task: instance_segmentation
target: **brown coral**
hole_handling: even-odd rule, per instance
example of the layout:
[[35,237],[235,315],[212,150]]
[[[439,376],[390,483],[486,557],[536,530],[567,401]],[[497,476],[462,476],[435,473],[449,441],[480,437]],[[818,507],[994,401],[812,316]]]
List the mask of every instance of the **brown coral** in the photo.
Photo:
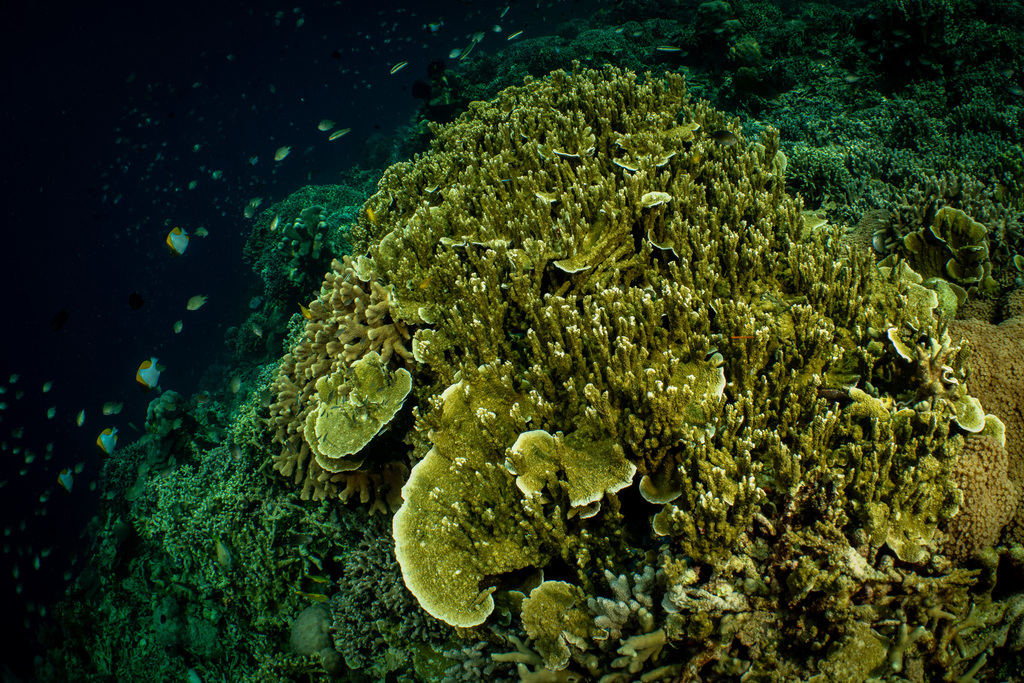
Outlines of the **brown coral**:
[[[362,260],[356,261],[346,256],[343,263],[336,260],[332,263],[333,272],[327,274],[319,295],[309,306],[310,318],[306,325],[304,338],[283,358],[272,388],[278,399],[270,406],[270,423],[275,432],[273,442],[281,446],[281,452],[271,458],[275,470],[303,485],[302,498],[318,500],[336,496],[346,500],[358,490],[360,500],[368,501],[367,486],[374,487],[374,508],[379,508],[381,500],[394,501],[393,489],[400,487],[401,481],[382,474],[400,472],[395,468],[368,466],[349,472],[328,472],[311,457],[313,451],[305,436],[306,417],[317,407],[316,383],[320,378],[342,372],[370,352],[378,353],[383,363],[411,363],[412,356],[405,346],[411,335],[404,323],[390,320],[389,311],[389,294]],[[355,476],[359,481],[348,481]]]
[[[971,361],[971,374],[967,383],[971,394],[980,400],[986,411],[995,415],[1005,424],[1005,447],[1007,455],[1007,477],[1019,492],[1024,481],[1024,317],[1018,316],[995,326],[978,320],[956,321],[949,328],[954,338],[962,335],[968,339],[974,351]],[[1018,541],[1024,540],[1024,510],[1019,506],[1007,530],[1009,537]],[[993,470],[995,464],[989,464],[988,469]]]
[[960,513],[949,522],[948,529],[949,536],[944,545],[945,553],[958,558],[967,558],[984,549],[996,544],[1004,527],[1016,508],[1019,500],[1020,488],[1007,478],[1008,456],[1006,449],[991,435],[968,435],[954,471],[954,479],[964,495],[964,502]]

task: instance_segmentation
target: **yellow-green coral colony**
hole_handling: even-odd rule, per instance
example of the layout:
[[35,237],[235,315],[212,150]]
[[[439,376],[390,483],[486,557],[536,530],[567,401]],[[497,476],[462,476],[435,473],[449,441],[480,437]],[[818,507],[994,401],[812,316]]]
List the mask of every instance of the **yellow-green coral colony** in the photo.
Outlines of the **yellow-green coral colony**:
[[[352,236],[362,257],[337,270],[310,309],[318,315],[309,341],[325,329],[346,340],[309,361],[287,360],[274,419],[284,451],[277,464],[286,475],[307,465],[288,454],[323,438],[319,420],[336,408],[350,422],[374,395],[367,383],[390,388],[336,462],[321,461],[321,485],[339,463],[365,468],[364,455],[404,401],[414,408],[415,425],[401,437],[413,466],[392,526],[405,583],[429,614],[454,626],[472,627],[488,621],[506,590],[530,594],[518,615],[539,656],[516,659],[526,681],[530,665],[570,672],[620,672],[645,681],[680,672],[679,656],[714,633],[723,653],[758,629],[803,623],[817,634],[802,643],[823,662],[816,672],[853,670],[856,633],[886,633],[898,644],[894,624],[926,609],[925,600],[962,600],[970,577],[928,564],[942,524],[956,514],[959,498],[950,477],[962,434],[999,422],[966,393],[965,355],[945,331],[948,296],[901,263],[881,269],[819,217],[805,219],[800,202],[786,195],[778,132],[769,128],[759,142],[744,139],[736,124],[704,103],[689,104],[682,77],[653,78],[608,68],[529,79],[436,131],[432,152],[387,170]],[[931,582],[908,598],[868,607],[866,582]],[[520,570],[554,570],[558,580],[517,586],[498,577]],[[862,675],[887,666],[887,636],[878,636]],[[342,278],[360,291],[355,299],[335,295]],[[383,335],[395,342],[395,353],[376,355]],[[378,306],[376,326],[359,310]],[[738,142],[722,145],[720,131],[729,131]]]

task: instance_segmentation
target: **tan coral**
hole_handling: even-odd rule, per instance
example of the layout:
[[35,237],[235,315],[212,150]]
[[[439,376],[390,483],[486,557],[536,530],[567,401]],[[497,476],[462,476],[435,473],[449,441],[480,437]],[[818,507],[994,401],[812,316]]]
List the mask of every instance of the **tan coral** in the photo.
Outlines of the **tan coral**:
[[[318,410],[316,383],[322,378],[345,372],[353,363],[371,353],[379,354],[381,363],[395,365],[413,363],[412,355],[406,346],[411,341],[411,333],[405,323],[392,320],[389,314],[389,292],[375,277],[371,261],[362,257],[355,261],[346,256],[343,263],[336,260],[332,263],[333,272],[327,273],[318,298],[309,305],[310,319],[306,324],[304,336],[283,359],[272,388],[278,399],[270,406],[270,425],[275,431],[273,442],[281,447],[280,453],[272,457],[274,470],[302,485],[302,498],[318,500],[341,495],[353,486],[349,479],[353,472],[330,472],[316,461],[306,435],[306,420]],[[380,477],[369,476],[378,470],[372,467],[356,474],[360,487]],[[379,500],[388,492],[376,491],[373,506],[380,507]]]

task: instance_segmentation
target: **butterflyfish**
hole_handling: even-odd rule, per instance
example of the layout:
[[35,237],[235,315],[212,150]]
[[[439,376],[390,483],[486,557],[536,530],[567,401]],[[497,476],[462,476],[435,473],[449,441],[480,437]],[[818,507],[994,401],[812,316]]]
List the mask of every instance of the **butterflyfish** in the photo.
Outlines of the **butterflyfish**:
[[148,391],[156,387],[159,383],[160,369],[157,363],[157,357],[151,357],[151,359],[141,363],[136,375],[136,381],[144,391]]
[[184,231],[179,227],[175,227],[167,234],[166,243],[169,251],[172,256],[179,256],[183,255],[188,246],[189,240],[188,233]]
[[108,456],[112,454],[116,446],[118,429],[115,427],[105,429],[101,432],[96,441],[96,443],[99,449]]
[[58,475],[57,479],[60,486],[68,493],[72,492],[73,482],[73,477],[71,472],[68,468],[64,468]]

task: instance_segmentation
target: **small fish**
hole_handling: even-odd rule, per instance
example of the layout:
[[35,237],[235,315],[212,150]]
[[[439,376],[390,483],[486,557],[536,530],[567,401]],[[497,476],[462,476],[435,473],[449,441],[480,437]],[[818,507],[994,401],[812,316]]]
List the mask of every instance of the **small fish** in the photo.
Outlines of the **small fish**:
[[47,410],[47,417],[48,419],[52,419],[55,417],[56,413],[56,408],[57,407],[53,406]]
[[335,121],[328,119],[324,119],[319,122],[318,127],[319,131],[327,131],[332,129],[336,125]]
[[378,222],[377,216],[371,207],[367,206],[366,211],[367,216],[371,223],[376,226]]
[[20,376],[17,374],[11,374],[9,380],[10,383],[13,384],[17,382]]
[[305,318],[308,320],[312,320],[312,315],[310,310],[305,306],[300,303],[298,305],[303,316]]
[[262,197],[257,197],[250,200],[249,205],[255,211],[262,203]]
[[277,229],[279,224],[280,216],[279,214],[276,214],[272,220],[269,226],[269,231],[274,233]]
[[345,135],[351,131],[351,128],[343,128],[345,129],[340,129],[332,133],[329,137],[329,141],[335,140]]
[[71,471],[65,467],[58,475],[57,479],[59,484],[67,493],[71,493],[73,485],[73,477]]
[[680,47],[668,45],[659,45],[654,49],[661,52],[670,52],[674,53],[683,51]]
[[196,230],[194,234],[198,237],[204,238],[209,235],[208,229],[201,227]]
[[219,538],[215,540],[216,556],[217,561],[224,570],[229,570],[232,566],[234,558],[229,547]]
[[183,255],[188,246],[189,240],[189,234],[179,227],[174,227],[168,234],[166,240],[166,244],[170,254],[173,256],[179,256]]
[[506,40],[509,41],[513,40],[523,34],[523,33],[522,29],[508,36]]
[[281,161],[287,157],[292,149],[291,146],[282,146],[275,151],[274,157],[275,161]]
[[255,334],[262,339],[264,337],[262,328],[256,323],[252,323],[251,328],[254,334]]
[[190,311],[194,311],[200,309],[206,302],[208,298],[204,295],[195,295],[188,300],[186,308]]
[[449,54],[449,58],[454,59],[459,58],[462,53],[462,49],[458,48],[453,48]]
[[103,405],[102,410],[103,415],[107,416],[119,414],[121,411],[124,403],[118,402],[108,402]]
[[721,129],[712,133],[712,138],[718,143],[724,146],[732,146],[738,143],[739,139],[735,134],[730,131],[725,129]]
[[85,413],[84,409],[77,414],[76,419],[76,423],[78,427],[83,426],[85,419]]
[[74,474],[81,474],[82,470],[83,472],[85,467],[85,462],[78,462],[80,463],[76,463],[73,469]]
[[174,333],[177,334],[181,332],[183,328],[183,320],[179,320],[174,323],[173,328]]
[[324,584],[330,583],[330,579],[328,577],[317,575],[306,575],[305,579],[306,578],[315,583]]
[[1011,84],[1007,86],[1008,92],[1015,96],[1024,96],[1024,88],[1015,84]]
[[47,393],[51,390],[53,383],[52,381],[45,382],[42,388],[43,393]]
[[846,83],[853,84],[858,82],[862,79],[858,76],[853,74],[847,74],[842,78]]
[[396,73],[408,65],[408,61],[401,61],[396,64],[391,68],[390,73],[392,75]]
[[307,593],[300,591],[296,590],[295,593],[300,596],[319,603],[323,603],[328,601],[328,597],[326,595],[317,593]]
[[144,392],[148,391],[158,386],[160,373],[162,368],[158,364],[157,357],[151,357],[151,359],[141,363],[136,375],[136,380]]
[[241,381],[240,377],[236,376],[230,380],[229,387],[232,394],[237,394],[241,387]]

